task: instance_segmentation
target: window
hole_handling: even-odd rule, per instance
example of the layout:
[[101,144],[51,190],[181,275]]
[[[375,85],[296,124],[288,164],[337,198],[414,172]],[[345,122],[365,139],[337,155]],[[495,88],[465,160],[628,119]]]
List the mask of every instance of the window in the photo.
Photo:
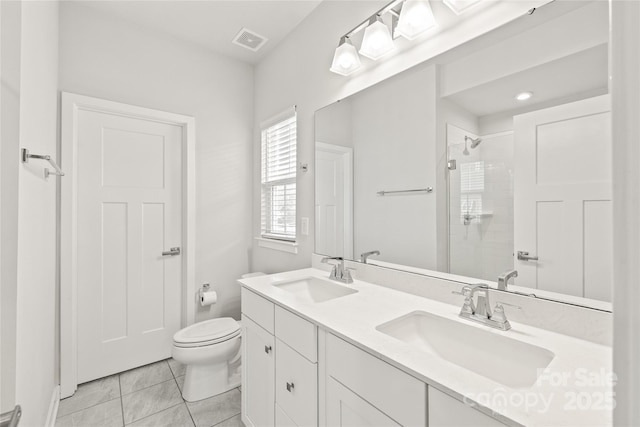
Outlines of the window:
[[261,135],[261,237],[294,242],[296,238],[296,173],[297,169],[296,148],[297,139],[296,130],[296,109],[292,109],[263,124]]
[[478,162],[461,163],[461,205],[461,221],[464,225],[468,225],[472,223],[481,223],[483,208],[483,196],[485,181],[484,172],[485,170],[484,161],[476,161]]

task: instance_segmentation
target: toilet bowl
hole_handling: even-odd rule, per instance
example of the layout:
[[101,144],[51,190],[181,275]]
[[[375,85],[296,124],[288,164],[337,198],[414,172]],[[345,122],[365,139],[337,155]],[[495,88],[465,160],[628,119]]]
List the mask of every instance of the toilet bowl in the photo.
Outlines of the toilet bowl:
[[228,317],[214,319],[197,323],[180,330],[173,336],[172,358],[186,366],[186,373],[182,393],[184,399],[190,402],[201,400],[230,390],[240,385],[240,367],[241,329],[240,322]]

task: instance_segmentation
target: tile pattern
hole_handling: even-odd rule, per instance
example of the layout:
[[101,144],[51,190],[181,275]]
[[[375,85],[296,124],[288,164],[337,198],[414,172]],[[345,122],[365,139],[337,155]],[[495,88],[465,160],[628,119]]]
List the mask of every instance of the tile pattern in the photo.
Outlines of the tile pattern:
[[73,396],[60,401],[56,427],[82,427],[89,426],[112,427],[132,426],[159,427],[244,427],[240,415],[240,389],[235,389],[211,398],[196,402],[184,402],[181,392],[184,383],[185,367],[173,359],[169,359],[80,385]]

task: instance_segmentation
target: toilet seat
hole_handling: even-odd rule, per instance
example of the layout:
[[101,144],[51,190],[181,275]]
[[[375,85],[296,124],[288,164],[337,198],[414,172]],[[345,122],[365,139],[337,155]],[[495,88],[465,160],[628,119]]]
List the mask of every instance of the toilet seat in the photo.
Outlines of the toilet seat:
[[207,346],[224,342],[237,337],[241,332],[240,324],[232,318],[219,318],[196,323],[179,331],[174,335],[173,340],[176,347],[186,348]]

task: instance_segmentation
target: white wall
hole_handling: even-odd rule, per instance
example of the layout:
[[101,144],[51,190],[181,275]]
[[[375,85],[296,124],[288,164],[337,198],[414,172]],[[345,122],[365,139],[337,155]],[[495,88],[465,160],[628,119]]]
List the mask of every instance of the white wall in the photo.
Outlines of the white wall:
[[613,162],[618,166],[613,168],[614,256],[614,352],[613,369],[617,376],[616,395],[616,405],[613,422],[617,426],[640,426],[640,406],[637,399],[640,394],[640,338],[638,332],[640,317],[638,306],[640,299],[640,288],[637,283],[640,272],[640,225],[637,220],[640,216],[640,167],[640,152],[638,142],[640,131],[640,29],[637,24],[640,20],[640,2],[613,1],[612,6],[612,90],[613,112],[612,117],[613,141]]
[[315,126],[315,141],[330,144],[348,147],[353,147],[352,134],[352,103],[350,98],[333,104],[318,111],[315,115],[314,128]]
[[[314,146],[314,111],[409,68],[452,47],[502,25],[523,14],[529,9],[547,3],[547,0],[529,1],[522,0],[517,2],[488,2],[474,13],[464,17],[464,21],[454,27],[442,27],[413,42],[399,40],[397,52],[378,62],[373,62],[363,59],[364,69],[349,77],[343,77],[330,72],[329,67],[340,36],[384,5],[386,1],[333,1],[323,2],[266,58],[255,69],[255,94],[254,121],[257,129],[260,122],[292,105],[298,105],[298,160],[313,166]],[[310,256],[313,251],[313,233],[308,236],[298,235],[299,251],[297,255],[261,248],[254,242],[251,260],[252,270],[273,272],[310,266]],[[313,172],[298,175],[298,217],[313,218],[314,198]],[[254,236],[259,235],[259,155],[259,134],[256,130],[254,134],[254,187],[253,230]]]
[[[23,406],[23,417],[20,424],[26,426],[43,426],[46,422],[53,393],[57,384],[56,319],[56,182],[54,178],[44,179],[43,172],[45,164],[39,160],[19,165],[17,272],[16,402]],[[23,2],[21,15],[20,141],[20,146],[38,154],[56,155],[57,114],[58,2]],[[18,159],[17,153],[12,153],[10,158],[17,163]]]
[[[436,112],[437,94],[435,65],[409,70],[396,77],[385,81],[351,98],[353,120],[352,125],[355,169],[354,178],[354,255],[378,249],[381,253],[376,259],[394,263],[430,269],[437,269],[436,196],[438,191],[446,191],[445,187],[435,189],[436,167]],[[378,196],[378,191],[406,190],[430,187],[435,187],[434,193],[412,193]]]
[[247,166],[251,161],[251,143],[253,88],[253,71],[250,66],[106,15],[78,2],[63,2],[61,6],[60,29],[60,90],[196,117],[196,285],[208,282],[219,294],[217,305],[204,309],[197,305],[196,321],[222,316],[239,317],[240,295],[235,279],[248,270],[248,251],[251,223],[251,171]]
[[0,125],[1,133],[0,156],[0,289],[1,316],[0,323],[0,377],[1,381],[0,396],[0,412],[4,413],[12,409],[15,403],[15,391],[17,295],[18,193],[18,170],[19,164],[16,159],[19,148],[20,78],[21,3],[17,2],[1,2],[0,6],[1,24],[1,62]]

